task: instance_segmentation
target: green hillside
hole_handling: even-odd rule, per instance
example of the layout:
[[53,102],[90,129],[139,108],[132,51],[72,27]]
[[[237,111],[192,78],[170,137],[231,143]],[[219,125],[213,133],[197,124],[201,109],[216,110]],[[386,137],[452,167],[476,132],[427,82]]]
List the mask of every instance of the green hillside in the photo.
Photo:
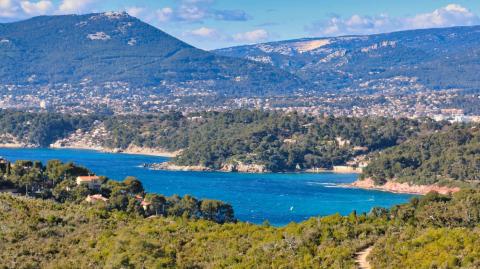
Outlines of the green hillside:
[[410,140],[397,146],[388,149],[375,155],[369,165],[364,171],[363,178],[373,178],[378,184],[382,184],[389,180],[395,180],[401,182],[407,182],[419,185],[433,184],[437,183],[445,185],[470,186],[478,187],[480,180],[480,129],[474,125],[466,125],[464,126],[453,126],[438,132],[410,139]]
[[216,55],[193,47],[177,39],[158,29],[124,13],[99,13],[97,14],[54,16],[42,16],[18,22],[0,24],[0,59],[0,83],[9,84],[43,86],[48,85],[68,83],[79,87],[83,85],[102,86],[106,82],[122,82],[138,88],[140,95],[142,87],[156,87],[159,94],[167,95],[166,84],[181,88],[197,84],[196,89],[210,90],[221,95],[240,96],[291,93],[303,87],[304,82],[285,71],[266,65],[245,60]]
[[355,253],[373,244],[373,250],[369,259],[374,268],[475,268],[480,266],[479,245],[480,232],[477,227],[479,223],[480,194],[476,191],[463,191],[451,197],[431,195],[391,209],[374,209],[370,214],[358,216],[354,213],[346,217],[336,215],[318,218],[280,228],[239,223],[218,224],[203,220],[195,220],[179,217],[161,217],[145,219],[139,216],[119,211],[107,211],[99,206],[69,203],[59,204],[55,202],[0,195],[0,258],[3,268],[250,268],[355,268]]

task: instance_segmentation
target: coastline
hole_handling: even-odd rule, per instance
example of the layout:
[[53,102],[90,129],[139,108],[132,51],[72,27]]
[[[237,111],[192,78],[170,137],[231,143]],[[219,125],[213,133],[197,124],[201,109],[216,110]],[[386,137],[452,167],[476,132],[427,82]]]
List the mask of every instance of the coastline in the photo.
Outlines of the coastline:
[[12,149],[19,148],[29,148],[24,145],[16,143],[2,143],[1,145],[0,143],[0,148]]
[[[92,147],[86,146],[77,145],[73,146],[51,146],[47,148],[54,149],[66,149],[89,150],[108,153],[121,154],[140,155],[161,157],[172,158],[177,156],[181,153],[180,149],[179,151],[171,152],[159,149],[145,148],[136,147],[132,148],[130,147],[124,150],[118,149],[111,149],[100,147]],[[41,148],[36,146],[29,146],[21,144],[0,144],[0,148],[11,149],[24,149]]]
[[358,175],[361,174],[361,171],[357,169],[308,169],[291,171],[283,172],[272,172],[266,169],[265,166],[256,164],[245,164],[241,163],[231,164],[226,164],[220,169],[214,169],[199,165],[185,166],[179,165],[169,162],[164,162],[162,163],[155,163],[151,164],[149,168],[153,170],[168,171],[180,171],[203,172],[213,172],[236,173],[259,174],[272,173],[281,174],[290,173],[294,174],[294,173],[317,174],[323,173],[342,174],[354,174]]
[[0,148],[13,149],[18,149],[16,148],[23,149],[36,148],[36,146],[34,145],[25,144],[21,143],[16,143],[16,142],[14,143],[0,143]]
[[425,195],[431,192],[436,192],[445,195],[458,192],[461,189],[457,187],[448,187],[436,185],[412,185],[408,183],[403,183],[392,181],[387,182],[385,185],[376,185],[372,179],[368,178],[364,180],[358,180],[350,184],[342,185],[342,187],[349,188],[353,188],[369,190],[374,190],[402,194]]
[[[47,148],[54,149],[90,150],[100,152],[118,154],[140,155],[160,157],[171,158],[177,157],[183,150],[172,152],[159,149],[143,148],[135,146],[131,146],[125,150],[91,146],[86,146],[77,144],[72,146],[61,146],[53,144]],[[232,172],[257,174],[271,173],[271,172],[258,165],[237,165],[234,167],[225,166],[224,169],[215,170],[210,168],[198,165],[196,166],[180,166],[166,162],[164,163],[155,164],[150,168],[154,170],[173,171],[180,171],[187,172],[185,171],[198,172]],[[313,174],[322,173],[345,174],[361,174],[361,171],[353,169],[350,170],[346,169],[305,169],[301,170],[280,173],[309,173]],[[13,149],[22,149],[41,148],[33,145],[15,144],[8,144],[0,144],[0,148]]]
[[[391,181],[382,186],[376,185],[372,179],[368,178],[364,180],[358,180],[350,184],[344,184],[338,185],[338,187],[380,191],[400,194],[425,195],[431,192],[436,192],[440,194],[452,194],[461,190],[457,187],[449,187],[434,185],[411,185],[407,183],[402,183]],[[216,170],[203,166],[182,166],[173,164],[169,162],[164,162],[152,164],[149,168],[154,170],[184,172],[213,172],[258,174],[273,173],[258,165],[247,165],[241,164],[233,165],[226,165],[221,169]],[[49,149],[68,149],[89,150],[106,153],[140,155],[173,158],[182,152],[181,151],[171,152],[158,149],[135,147],[130,147],[124,150],[116,149],[109,149],[101,147],[93,147],[77,145],[73,146],[55,146],[51,145]],[[279,173],[309,173],[313,174],[320,173],[345,174],[361,174],[359,170],[339,169],[306,169],[302,170]],[[40,148],[33,145],[27,145],[16,143],[2,143],[0,148],[11,149],[25,149]]]
[[[113,153],[131,154],[136,155],[142,155],[153,156],[162,157],[173,158],[178,156],[182,151],[182,150],[173,151],[173,152],[158,148],[151,148],[135,146],[131,145],[127,149],[118,151]],[[113,149],[114,152],[117,149]]]
[[321,173],[326,173],[345,174],[356,174],[360,175],[363,171],[360,169],[351,167],[345,168],[339,168],[335,167],[332,169],[307,169],[295,171],[293,172],[306,173],[310,173],[314,174]]

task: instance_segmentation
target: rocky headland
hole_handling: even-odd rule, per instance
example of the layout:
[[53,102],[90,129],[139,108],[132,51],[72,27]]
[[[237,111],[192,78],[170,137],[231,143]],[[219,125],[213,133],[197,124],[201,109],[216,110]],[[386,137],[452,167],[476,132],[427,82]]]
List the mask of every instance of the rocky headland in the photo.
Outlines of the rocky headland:
[[51,148],[57,148],[82,149],[93,150],[112,153],[137,154],[167,157],[171,158],[176,156],[182,151],[169,151],[162,148],[156,148],[146,147],[130,144],[126,149],[105,147],[105,141],[109,139],[111,136],[110,132],[106,129],[103,123],[95,124],[95,127],[90,130],[82,130],[80,129],[65,138],[55,142],[50,145]]
[[359,188],[361,189],[376,190],[397,193],[413,194],[420,195],[424,195],[431,192],[436,192],[440,194],[447,194],[454,193],[460,191],[460,188],[456,187],[451,187],[435,185],[412,185],[408,183],[402,183],[393,181],[389,181],[382,185],[376,185],[373,179],[368,178],[363,180],[359,180],[351,184],[345,185],[345,187]]
[[165,162],[163,163],[157,163],[148,165],[149,168],[155,170],[178,171],[210,171],[227,172],[250,173],[265,173],[270,172],[264,165],[256,164],[246,164],[242,162],[237,162],[224,164],[221,169],[216,170],[200,165],[186,166],[178,165],[172,162]]

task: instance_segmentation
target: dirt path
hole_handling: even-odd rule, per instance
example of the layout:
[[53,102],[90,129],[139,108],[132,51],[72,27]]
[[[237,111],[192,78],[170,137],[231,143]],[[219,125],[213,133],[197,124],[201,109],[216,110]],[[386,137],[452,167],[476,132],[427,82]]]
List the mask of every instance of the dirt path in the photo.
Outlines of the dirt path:
[[359,269],[370,269],[372,268],[370,264],[367,259],[367,258],[373,249],[373,246],[372,246],[357,253],[356,254],[356,260],[355,258],[356,264],[357,264]]

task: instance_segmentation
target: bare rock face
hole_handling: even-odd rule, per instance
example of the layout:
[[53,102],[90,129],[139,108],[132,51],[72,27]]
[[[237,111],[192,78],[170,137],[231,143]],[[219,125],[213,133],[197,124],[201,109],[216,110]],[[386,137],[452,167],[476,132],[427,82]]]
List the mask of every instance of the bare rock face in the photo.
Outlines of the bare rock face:
[[111,135],[103,123],[99,122],[95,122],[94,127],[90,130],[78,130],[67,137],[63,139],[57,141],[51,144],[50,147],[55,148],[67,148],[86,149],[90,149],[102,151],[107,151],[103,145],[104,141],[108,139]]
[[198,165],[199,166],[184,166],[176,165],[172,163],[168,162],[163,162],[165,163],[160,163],[152,164],[150,167],[151,169],[156,170],[176,171],[200,171],[198,172],[207,171],[211,171],[213,170],[207,167]]
[[21,140],[20,138],[16,137],[13,135],[12,134],[4,133],[5,134],[0,134],[0,147],[7,148],[33,148],[38,146],[36,145],[30,144]]
[[228,163],[224,165],[221,169],[221,171],[226,172],[232,172],[251,173],[264,173],[269,172],[265,165],[255,164],[246,164],[242,162],[235,162],[231,163]]
[[447,194],[454,193],[460,191],[460,188],[456,187],[450,187],[435,185],[412,185],[408,183],[402,183],[394,181],[389,181],[383,185],[376,185],[372,179],[368,178],[367,179],[361,180],[355,182],[350,185],[352,187],[364,189],[371,189],[391,192],[398,193],[403,193],[424,195],[430,192],[436,192],[440,194]]

